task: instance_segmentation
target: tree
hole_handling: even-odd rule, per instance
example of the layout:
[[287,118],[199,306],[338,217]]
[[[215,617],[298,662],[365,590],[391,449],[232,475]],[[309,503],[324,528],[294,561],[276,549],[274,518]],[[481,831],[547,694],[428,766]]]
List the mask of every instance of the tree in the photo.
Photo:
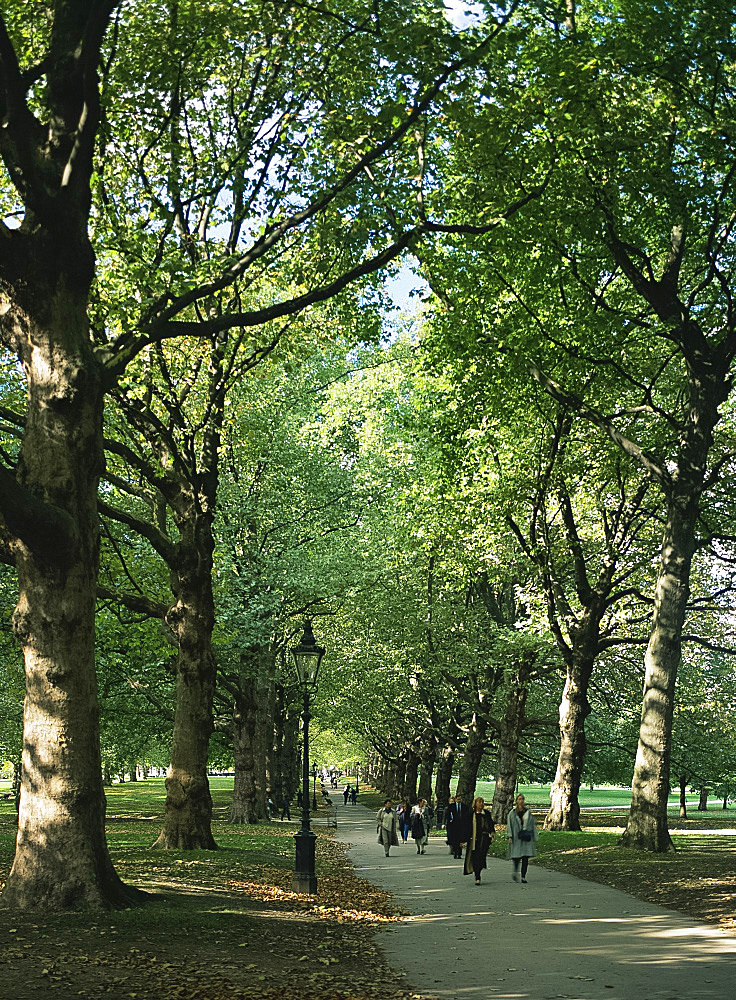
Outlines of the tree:
[[[238,133],[239,158],[219,173],[237,180],[228,190],[208,175],[200,235],[207,235],[208,218],[224,203],[242,214],[236,244],[220,247],[196,273],[177,255],[169,268],[167,249],[179,243],[185,207],[181,197],[171,206],[157,199],[159,174],[155,170],[146,202],[155,205],[151,254],[137,255],[149,275],[167,270],[165,289],[151,288],[152,297],[125,296],[129,320],[107,330],[89,306],[96,261],[89,226],[101,106],[98,67],[105,68],[105,120],[121,130],[134,120],[129,106],[148,107],[132,84],[153,52],[161,53],[160,38],[148,49],[150,6],[131,4],[119,18],[104,56],[103,45],[116,0],[57,0],[39,6],[33,33],[25,30],[26,4],[9,3],[0,24],[0,109],[3,120],[0,143],[6,182],[2,195],[8,221],[1,226],[2,341],[23,363],[28,401],[18,467],[0,469],[0,512],[20,591],[13,627],[24,648],[27,688],[24,721],[24,776],[16,857],[5,891],[6,901],[16,908],[126,905],[140,896],[124,887],[111,866],[105,843],[94,644],[99,537],[96,490],[103,467],[102,422],[104,396],[144,347],[189,333],[202,337],[235,328],[250,328],[321,302],[398,257],[427,227],[410,220],[398,232],[395,218],[364,231],[326,266],[320,253],[304,255],[314,261],[302,293],[243,309],[239,290],[285,252],[298,253],[305,233],[317,235],[312,249],[333,245],[332,235],[351,224],[361,177],[382,172],[392,197],[404,181],[415,146],[412,133],[448,79],[473,63],[478,53],[441,29],[441,18],[421,9],[415,21],[434,29],[442,69],[413,75],[414,62],[403,47],[384,52],[361,3],[343,35],[365,44],[364,59],[376,67],[396,63],[394,101],[379,97],[391,112],[346,143],[329,132],[331,105],[299,90],[300,104],[285,111],[269,149],[269,118],[260,117],[257,134]],[[221,47],[223,6],[186,8],[194,38],[208,50],[201,66],[210,66],[213,52],[232,53],[237,65],[244,50],[243,36]],[[279,43],[292,41],[310,19],[324,35],[334,28],[319,14],[295,5],[284,36],[266,26],[265,46],[251,64],[258,80],[265,66],[277,71]],[[122,229],[132,233],[142,214],[121,190],[115,203]],[[224,293],[223,310],[203,323],[196,313]],[[171,10],[156,9],[155,31],[172,32]],[[326,137],[323,147],[310,140],[310,116]],[[167,115],[181,95],[166,82]],[[155,131],[145,149],[161,148],[162,132]],[[175,130],[168,148],[184,149],[182,135]],[[240,187],[251,184],[247,211],[242,204]],[[189,106],[204,109],[208,101],[198,93]],[[138,61],[126,78],[124,55]],[[193,53],[184,48],[179,63],[183,68]],[[210,122],[205,109],[201,118],[205,132]],[[151,85],[154,109],[160,89]],[[318,56],[315,77],[325,68]],[[237,19],[241,5],[227,10]]]

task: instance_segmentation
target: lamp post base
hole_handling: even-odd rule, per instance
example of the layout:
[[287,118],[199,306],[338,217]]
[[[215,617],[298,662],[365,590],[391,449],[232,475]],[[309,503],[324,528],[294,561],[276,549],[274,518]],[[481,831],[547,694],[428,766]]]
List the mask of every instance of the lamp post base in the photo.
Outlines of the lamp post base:
[[292,882],[292,891],[311,894],[317,894],[317,881],[315,871],[315,856],[316,834],[305,826],[295,834],[296,856],[295,870]]
[[315,873],[299,872],[294,872],[292,880],[292,891],[297,893],[312,894],[317,894],[317,879]]

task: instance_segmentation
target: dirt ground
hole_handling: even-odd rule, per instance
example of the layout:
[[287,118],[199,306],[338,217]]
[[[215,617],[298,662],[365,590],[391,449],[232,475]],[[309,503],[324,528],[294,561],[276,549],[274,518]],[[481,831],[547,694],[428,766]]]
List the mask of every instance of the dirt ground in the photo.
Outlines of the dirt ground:
[[263,869],[242,879],[232,875],[224,885],[202,885],[202,871],[195,868],[197,882],[187,883],[186,870],[168,886],[158,884],[145,907],[93,916],[78,914],[28,918],[0,909],[0,1000],[38,1000],[42,998],[138,998],[144,1000],[282,1000],[285,988],[308,1000],[370,1000],[386,994],[386,981],[395,1000],[418,1000],[419,995],[388,968],[374,943],[374,930],[384,922],[401,918],[387,896],[353,875],[341,844],[321,835],[319,854],[334,873],[319,879],[319,896],[312,898],[290,892],[290,872],[277,868]]

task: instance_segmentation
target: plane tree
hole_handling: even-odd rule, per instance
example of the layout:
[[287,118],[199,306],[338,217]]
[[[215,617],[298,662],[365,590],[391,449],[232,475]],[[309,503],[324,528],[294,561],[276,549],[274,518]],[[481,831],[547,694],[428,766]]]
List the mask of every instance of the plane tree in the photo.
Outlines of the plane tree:
[[[498,24],[483,38],[458,36],[434,6],[386,7],[358,3],[334,19],[299,3],[264,19],[260,5],[119,5],[117,0],[58,0],[34,6],[33,31],[27,30],[27,4],[7,3],[0,21],[2,201],[2,341],[25,371],[27,404],[19,462],[0,471],[0,506],[7,549],[20,579],[14,630],[24,649],[27,686],[24,721],[24,778],[15,861],[4,892],[7,903],[18,908],[125,906],[141,897],[121,883],[109,859],[105,842],[94,646],[99,537],[97,494],[104,463],[102,414],[106,395],[136,356],[148,347],[185,334],[208,338],[230,329],[250,329],[324,301],[351,282],[392,262],[429,227],[410,216],[408,161],[415,160],[415,127],[430,110],[447,80],[461,75],[494,40]],[[147,252],[136,239],[140,275],[152,279],[118,289],[128,314],[107,328],[105,312],[90,307],[98,260],[119,258],[117,245],[106,246],[93,195],[118,217],[117,241],[149,225]],[[203,162],[195,178],[204,197],[193,204],[191,188],[168,202],[152,156],[147,192],[135,185],[116,191],[106,163],[144,119],[151,122],[149,138],[134,162],[166,146],[161,162]],[[235,138],[216,170],[182,126],[181,108],[205,130],[215,124],[214,105],[235,77],[248,114],[228,116]],[[285,255],[303,249],[305,272],[300,292],[245,301],[241,292]],[[180,246],[215,229],[220,213],[247,203],[233,240],[195,265],[183,263]],[[367,169],[407,213],[382,224],[381,200],[359,193]],[[274,119],[259,83],[282,74],[288,82],[280,93],[300,94]],[[172,84],[171,73],[198,84],[196,95]],[[412,47],[418,34],[433,41],[419,60]],[[371,101],[357,83],[369,79],[378,87]],[[254,105],[266,113],[249,133]],[[311,86],[296,87],[305,71]],[[349,98],[360,115],[340,105]]]

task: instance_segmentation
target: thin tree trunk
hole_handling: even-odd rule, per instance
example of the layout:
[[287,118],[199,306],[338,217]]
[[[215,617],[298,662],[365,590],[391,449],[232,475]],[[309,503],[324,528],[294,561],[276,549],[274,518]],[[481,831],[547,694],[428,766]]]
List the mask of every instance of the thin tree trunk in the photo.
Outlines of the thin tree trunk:
[[255,681],[251,680],[241,683],[241,696],[236,699],[233,711],[233,750],[235,771],[233,797],[229,818],[231,824],[256,824],[259,818],[257,806],[256,787],[254,777],[254,749],[256,726]]
[[214,546],[211,530],[211,509],[200,513],[187,503],[185,508],[176,512],[180,536],[176,551],[176,563],[172,581],[176,602],[167,613],[167,622],[179,641],[176,671],[176,700],[171,762],[166,779],[166,798],[164,826],[153,848],[185,850],[218,848],[211,831],[212,803],[207,772],[209,741],[213,728],[213,704],[216,672],[211,640],[214,623],[214,602],[212,588],[212,557]]
[[409,748],[406,752],[406,760],[405,775],[402,790],[402,798],[407,800],[412,803],[417,802],[417,791],[418,773],[420,762],[420,756],[414,751]]
[[451,781],[454,764],[455,752],[448,744],[442,750],[438,759],[435,789],[435,797],[436,807],[439,812],[440,808],[444,817],[448,806],[451,793]]
[[560,749],[556,774],[550,793],[551,804],[544,823],[544,829],[580,831],[580,820],[579,794],[586,751],[585,721],[591,711],[587,696],[588,686],[595,660],[580,655],[578,651],[573,650],[573,656],[568,665],[566,680],[559,709]]
[[488,726],[487,717],[475,712],[463,752],[459,769],[456,794],[461,794],[465,802],[470,806],[474,797],[478,771],[484,753],[486,749],[486,737]]
[[679,801],[679,814],[680,818],[687,819],[687,811],[686,792],[687,780],[685,775],[681,775],[679,783],[680,792]]
[[697,808],[697,811],[707,811],[708,806],[707,803],[709,790],[707,786],[702,786],[699,790],[699,800]]
[[423,753],[421,757],[420,775],[417,793],[418,797],[430,802],[432,797],[432,780],[434,767],[435,749],[434,743],[430,748],[426,749]]
[[525,717],[525,710],[528,691],[528,680],[535,658],[524,657],[520,661],[509,688],[504,715],[498,736],[497,772],[491,811],[495,823],[504,824],[514,804],[515,793],[518,771],[518,747]]

